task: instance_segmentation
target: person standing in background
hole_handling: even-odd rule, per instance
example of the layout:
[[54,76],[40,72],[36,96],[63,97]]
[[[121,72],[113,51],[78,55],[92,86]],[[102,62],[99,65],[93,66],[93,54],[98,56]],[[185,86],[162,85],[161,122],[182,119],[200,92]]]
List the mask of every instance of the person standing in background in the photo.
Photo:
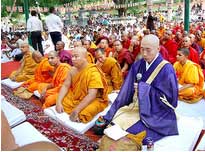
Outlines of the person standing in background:
[[42,21],[38,18],[37,13],[35,10],[32,10],[31,13],[31,17],[28,19],[27,24],[27,31],[30,32],[31,36],[32,45],[34,49],[39,51],[43,56],[44,54],[42,44],[42,37],[41,33],[43,30],[43,26]]
[[[48,29],[48,31],[51,37],[52,41],[55,47],[57,45],[55,44],[59,41],[62,41],[62,37],[61,33],[63,28],[63,23],[60,18],[60,17],[55,14],[56,12],[55,8],[54,7],[50,7],[49,9],[50,15],[47,16],[45,20],[46,25]],[[55,49],[56,51],[56,48]]]
[[151,12],[150,11],[147,19],[147,26],[146,24],[147,29],[151,30],[149,31],[155,30],[154,22],[156,19],[157,18],[153,17]]

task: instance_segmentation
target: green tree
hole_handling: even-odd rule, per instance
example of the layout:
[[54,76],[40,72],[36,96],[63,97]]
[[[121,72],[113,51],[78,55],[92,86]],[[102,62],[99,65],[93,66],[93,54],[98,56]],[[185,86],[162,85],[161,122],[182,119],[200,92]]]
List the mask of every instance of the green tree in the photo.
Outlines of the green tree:
[[[127,13],[127,8],[121,8],[117,9],[118,11],[118,16],[120,17],[124,15],[125,17]],[[121,5],[126,4],[126,1],[128,0],[113,0],[113,2],[117,5]]]

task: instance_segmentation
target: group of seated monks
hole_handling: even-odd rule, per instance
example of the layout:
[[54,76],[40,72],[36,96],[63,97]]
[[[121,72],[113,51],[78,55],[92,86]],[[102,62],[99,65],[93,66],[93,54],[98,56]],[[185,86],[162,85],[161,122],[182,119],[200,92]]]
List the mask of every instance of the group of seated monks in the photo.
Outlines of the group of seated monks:
[[[200,66],[189,59],[190,52],[188,48],[178,49],[176,57],[177,61],[173,65],[169,62],[164,60],[160,52],[160,40],[156,35],[150,34],[146,34],[142,39],[140,43],[140,53],[142,57],[134,62],[128,51],[122,47],[122,43],[118,40],[114,41],[113,45],[114,50],[106,49],[109,41],[101,41],[101,47],[90,53],[83,45],[82,41],[75,41],[74,48],[70,53],[71,62],[61,63],[60,57],[61,51],[50,51],[47,57],[42,57],[40,53],[36,51],[31,53],[29,49],[29,44],[23,43],[20,47],[24,55],[19,69],[10,75],[10,79],[19,82],[25,81],[21,86],[30,92],[37,90],[41,95],[40,99],[43,103],[43,109],[56,104],[56,111],[60,113],[65,112],[69,114],[71,121],[87,123],[97,114],[105,109],[108,105],[108,94],[118,89],[119,94],[106,115],[101,119],[104,124],[117,123],[124,129],[130,133],[135,134],[146,131],[147,136],[151,136],[155,141],[160,139],[165,136],[178,134],[176,118],[174,111],[177,105],[178,98],[186,102],[191,103],[199,101],[203,96],[204,77]],[[178,90],[178,83],[182,86]],[[122,114],[129,112],[126,116]],[[135,114],[133,115],[132,110]]]

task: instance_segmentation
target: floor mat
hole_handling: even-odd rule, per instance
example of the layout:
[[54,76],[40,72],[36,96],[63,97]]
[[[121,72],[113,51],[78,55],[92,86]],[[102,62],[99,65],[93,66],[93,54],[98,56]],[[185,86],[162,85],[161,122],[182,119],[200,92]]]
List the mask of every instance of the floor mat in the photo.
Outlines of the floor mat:
[[5,79],[9,77],[9,76],[13,71],[18,69],[20,66],[20,62],[16,61],[9,61],[11,62],[1,63],[1,79]]
[[98,146],[97,142],[95,142],[88,138],[87,136],[79,134],[70,129],[64,128],[61,124],[45,115],[44,114],[42,109],[29,100],[24,100],[18,97],[14,96],[12,90],[4,85],[2,85],[1,88],[1,93],[6,99],[9,102],[24,112],[27,118],[28,123],[29,122],[37,129],[49,139],[51,140],[63,149],[71,151],[91,151],[96,150]]

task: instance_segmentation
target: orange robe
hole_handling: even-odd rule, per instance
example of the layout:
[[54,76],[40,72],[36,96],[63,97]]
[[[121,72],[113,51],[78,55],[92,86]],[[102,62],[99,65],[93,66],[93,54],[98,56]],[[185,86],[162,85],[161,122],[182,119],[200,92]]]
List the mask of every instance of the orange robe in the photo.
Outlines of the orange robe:
[[201,38],[201,40],[196,43],[202,48],[203,51],[205,48],[205,38]]
[[90,52],[87,52],[87,59],[88,63],[95,63],[95,59],[94,58]]
[[[46,93],[45,97],[45,101],[42,108],[44,109],[51,106],[56,104],[56,100],[61,87],[65,80],[67,76],[68,71],[72,68],[71,67],[69,64],[65,63],[61,63],[57,68],[55,72],[51,83],[52,83],[53,87],[53,88],[47,90]],[[41,83],[40,85],[39,83],[38,92],[41,93],[42,93],[42,90],[48,85],[50,84],[46,83]]]
[[[24,64],[23,67],[22,71],[16,76],[16,80],[14,81],[20,82],[27,81],[27,80],[32,78],[34,77],[34,73],[37,66],[36,62],[34,61],[32,57],[32,53],[30,52],[31,53],[27,54],[24,55],[22,61],[21,59],[21,64]],[[15,75],[17,71],[13,71],[9,77],[13,77],[13,75]]]
[[115,59],[111,57],[107,57],[105,61],[101,67],[102,70],[105,74],[108,86],[108,93],[110,93],[114,90],[120,90],[121,86],[123,82],[123,78],[120,66],[116,60],[117,59]]
[[182,66],[179,62],[177,62],[174,64],[174,68],[177,74],[178,78],[178,83],[181,85],[188,84],[192,84],[195,86],[191,87],[181,90],[179,90],[179,99],[189,103],[194,103],[198,101],[202,98],[203,94],[204,78],[201,67],[197,64],[189,60],[187,60],[186,64]]
[[69,88],[68,92],[64,98],[62,103],[64,108],[64,111],[69,114],[70,114],[75,107],[78,106],[81,101],[88,93],[88,89],[90,89],[94,88],[98,89],[97,97],[86,107],[78,114],[80,121],[84,123],[91,121],[94,116],[105,109],[108,105],[108,101],[107,97],[108,89],[107,83],[103,74],[101,70],[98,69],[96,65],[92,64],[88,64],[86,68],[85,68],[74,76],[72,79],[71,87]]
[[51,73],[54,72],[54,67],[49,64],[48,59],[49,58],[44,58],[38,65],[35,71],[34,78],[28,80],[22,84],[22,85],[26,87],[28,91],[33,92],[36,90],[38,90],[38,85],[41,83],[50,83],[52,81],[52,77]]

